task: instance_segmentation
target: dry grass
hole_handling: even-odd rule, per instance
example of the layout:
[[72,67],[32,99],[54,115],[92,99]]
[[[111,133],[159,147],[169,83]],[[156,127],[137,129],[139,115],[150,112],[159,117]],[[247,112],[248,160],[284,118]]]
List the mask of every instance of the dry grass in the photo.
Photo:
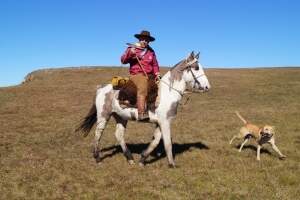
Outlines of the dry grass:
[[[300,138],[299,134],[300,130],[300,72],[300,68],[264,69],[208,69],[207,73],[213,89],[207,94],[193,94],[189,103],[185,106],[179,107],[178,115],[172,126],[175,160],[179,168],[169,170],[166,157],[150,157],[148,163],[144,168],[128,165],[115,141],[113,122],[109,123],[101,142],[105,157],[101,165],[97,165],[92,157],[91,148],[93,133],[86,138],[73,132],[75,127],[91,106],[97,84],[108,82],[113,75],[127,75],[127,68],[93,68],[89,69],[66,69],[35,72],[33,80],[17,87],[0,88],[0,199],[299,199],[300,171]],[[261,156],[262,162],[256,162],[256,147],[252,142],[241,153],[237,152],[238,141],[232,146],[228,145],[229,140],[239,129],[241,123],[234,113],[236,109],[248,120],[257,124],[269,123],[277,127],[277,145],[288,158],[282,162],[270,147],[265,147]],[[136,159],[152,138],[153,126],[129,122],[126,140]]]

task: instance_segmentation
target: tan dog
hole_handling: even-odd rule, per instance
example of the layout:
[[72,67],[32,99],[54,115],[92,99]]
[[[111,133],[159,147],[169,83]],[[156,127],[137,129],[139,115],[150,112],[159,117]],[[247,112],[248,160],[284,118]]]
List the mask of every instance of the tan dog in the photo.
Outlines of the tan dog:
[[232,144],[233,140],[237,138],[240,139],[244,138],[244,142],[240,145],[239,151],[240,153],[243,147],[250,139],[250,138],[254,138],[256,141],[258,145],[257,150],[257,159],[259,162],[260,158],[260,151],[263,144],[267,143],[271,144],[272,148],[280,155],[280,159],[282,159],[286,157],[287,156],[283,155],[275,144],[275,140],[274,136],[275,134],[274,127],[267,125],[266,125],[261,128],[253,124],[248,123],[237,111],[236,115],[242,120],[245,125],[241,128],[239,134],[233,136],[232,140],[231,138],[230,144]]

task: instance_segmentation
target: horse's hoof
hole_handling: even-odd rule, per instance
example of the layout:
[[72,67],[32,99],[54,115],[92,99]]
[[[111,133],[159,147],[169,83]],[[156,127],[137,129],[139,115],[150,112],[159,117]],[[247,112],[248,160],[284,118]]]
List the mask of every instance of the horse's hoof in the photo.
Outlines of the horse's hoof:
[[134,165],[135,164],[134,160],[128,160],[128,162],[130,165]]
[[280,160],[283,160],[287,157],[284,155],[279,157]]
[[93,153],[93,156],[96,160],[99,156],[99,153],[95,153],[97,152]]
[[177,166],[173,163],[174,164],[169,164],[169,168],[175,169],[176,167]]
[[96,160],[96,165],[99,166],[100,166],[104,163],[100,161],[101,162],[97,162]]
[[96,163],[101,163],[102,160],[100,156],[96,157],[95,156]]
[[144,166],[146,158],[148,157],[144,155],[144,151],[141,155],[141,157],[139,161],[139,163],[143,165]]

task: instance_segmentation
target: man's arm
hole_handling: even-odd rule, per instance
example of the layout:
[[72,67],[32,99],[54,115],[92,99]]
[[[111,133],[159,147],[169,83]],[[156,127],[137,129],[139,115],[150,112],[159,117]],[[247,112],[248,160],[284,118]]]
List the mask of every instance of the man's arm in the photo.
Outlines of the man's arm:
[[134,59],[135,54],[136,56],[135,50],[134,48],[128,47],[125,52],[121,57],[121,62],[122,64],[126,64],[130,62],[133,57]]
[[153,55],[153,72],[156,77],[160,75],[160,70],[159,66],[155,53]]

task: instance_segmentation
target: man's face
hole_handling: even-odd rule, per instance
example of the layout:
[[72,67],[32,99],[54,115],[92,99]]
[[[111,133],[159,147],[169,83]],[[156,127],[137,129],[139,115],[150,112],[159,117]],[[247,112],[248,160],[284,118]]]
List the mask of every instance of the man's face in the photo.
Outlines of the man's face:
[[140,46],[144,48],[148,46],[149,42],[150,42],[148,37],[143,37],[143,36],[139,38],[139,43],[142,45]]

